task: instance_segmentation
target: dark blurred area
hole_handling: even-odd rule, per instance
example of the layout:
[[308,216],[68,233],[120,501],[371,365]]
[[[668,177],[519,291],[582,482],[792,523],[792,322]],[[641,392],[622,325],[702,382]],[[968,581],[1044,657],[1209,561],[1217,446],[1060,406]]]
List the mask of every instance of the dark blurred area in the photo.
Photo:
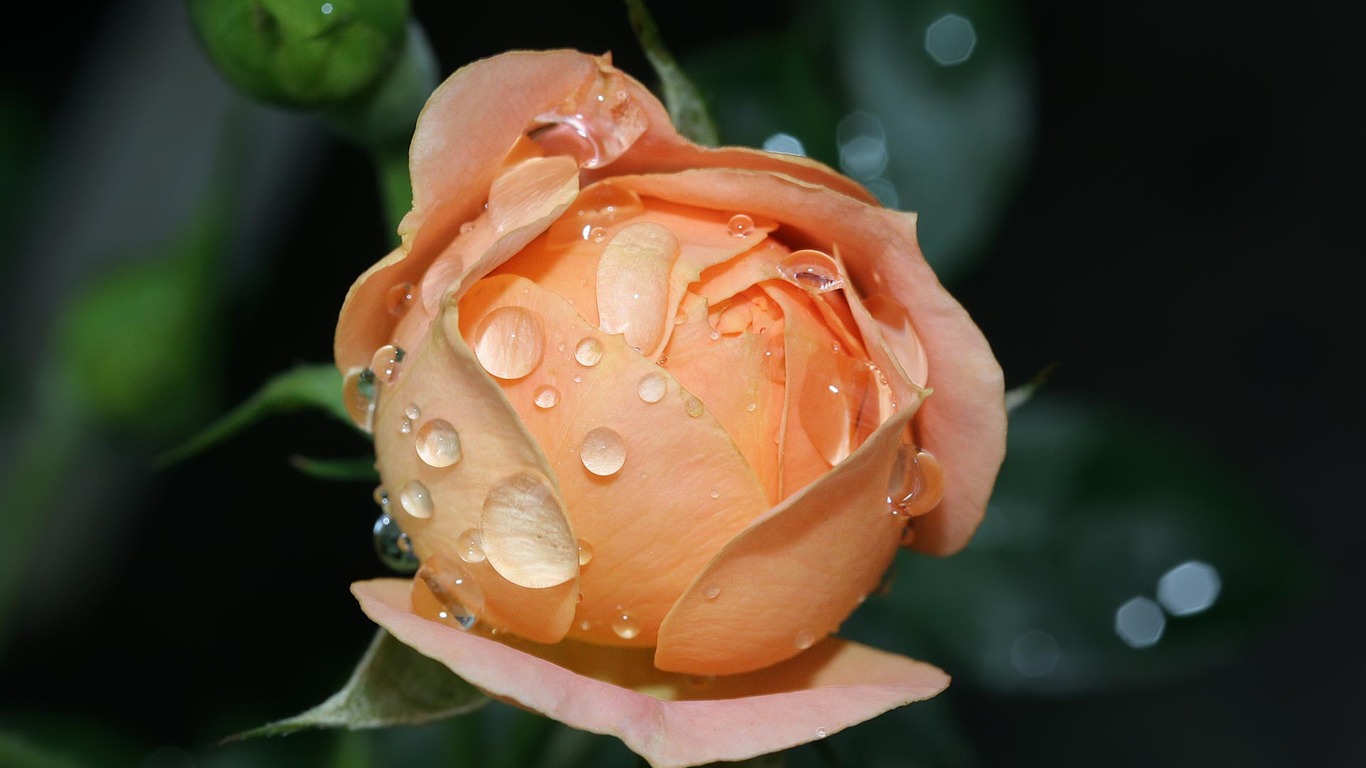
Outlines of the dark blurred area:
[[[1361,205],[1366,68],[1353,27],[1332,4],[897,2],[726,3],[706,1],[653,8],[666,40],[712,101],[726,142],[801,148],[863,181],[891,206],[918,211],[926,256],[987,333],[1013,387],[1056,365],[1041,393],[1012,416],[1011,455],[979,541],[953,560],[902,559],[890,596],[873,601],[848,628],[853,637],[935,662],[956,678],[948,693],[831,737],[826,743],[843,765],[1362,766],[1366,757],[1356,726],[1366,717],[1366,630],[1359,618],[1366,528],[1354,490],[1363,410],[1359,393]],[[32,45],[0,51],[0,337],[13,368],[0,430],[0,731],[79,766],[340,765],[336,736],[321,733],[211,749],[219,738],[308,708],[341,686],[374,631],[346,590],[351,581],[388,574],[373,553],[371,485],[307,478],[289,457],[357,457],[369,447],[350,427],[313,411],[276,416],[184,463],[153,471],[153,460],[293,364],[329,362],[335,317],[349,284],[391,244],[371,157],[309,115],[254,105],[223,83],[192,36],[181,5],[128,0],[77,13],[59,4],[33,6],[23,28]],[[646,83],[654,81],[619,3],[466,6],[414,1],[443,77],[468,61],[514,48],[570,47],[602,52]],[[370,765],[463,765],[432,727],[373,737]],[[796,748],[793,764],[822,765],[821,753]],[[611,743],[594,760],[631,764]]]

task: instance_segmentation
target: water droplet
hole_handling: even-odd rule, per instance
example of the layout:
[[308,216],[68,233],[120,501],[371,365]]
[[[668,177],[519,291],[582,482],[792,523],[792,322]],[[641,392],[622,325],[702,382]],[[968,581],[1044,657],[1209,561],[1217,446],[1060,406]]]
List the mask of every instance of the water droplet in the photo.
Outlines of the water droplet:
[[818,738],[825,738],[829,735],[827,729],[823,728],[817,728],[815,731],[815,736]]
[[593,337],[584,337],[576,346],[574,355],[577,362],[583,366],[590,367],[597,365],[601,361],[603,349],[601,342]]
[[399,430],[401,434],[409,434],[412,432],[413,420],[406,417],[400,422]]
[[441,468],[451,466],[460,460],[462,454],[460,437],[454,427],[448,422],[442,419],[432,419],[423,424],[417,431],[415,442],[416,451],[423,462],[433,467]]
[[619,71],[602,72],[598,80],[552,111],[541,114],[534,121],[539,125],[527,134],[549,154],[567,154],[574,157],[582,168],[598,168],[613,162],[629,149],[646,129],[648,122],[645,112],[630,96],[625,87],[624,77]]
[[617,636],[623,639],[629,640],[638,636],[640,632],[640,624],[627,614],[623,613],[612,624],[612,629]]
[[484,608],[484,597],[482,591],[469,572],[454,561],[439,555],[431,558],[418,570],[417,575],[444,609],[437,613],[441,621],[466,630],[473,627]]
[[581,375],[577,374],[575,374],[572,380],[576,383],[581,383],[583,380]]
[[592,623],[587,619],[585,619],[580,622],[579,626],[581,630],[586,632],[591,629]]
[[897,449],[888,479],[887,498],[890,511],[895,515],[916,516],[929,512],[939,501],[942,496],[942,471],[933,455],[904,441]]
[[343,394],[347,413],[356,425],[366,432],[372,432],[375,403],[374,375],[370,368],[351,372],[345,379]]
[[640,380],[638,386],[638,394],[641,400],[647,403],[657,403],[666,395],[667,381],[664,376],[658,373],[647,373]]
[[377,505],[384,509],[387,509],[389,504],[389,497],[386,489],[382,485],[378,485],[373,492],[372,497]]
[[545,410],[555,407],[559,401],[559,392],[554,386],[544,385],[535,390],[534,397],[534,404],[539,408]]
[[421,412],[416,404],[409,404],[405,409],[404,414],[409,419],[415,420],[420,418]]
[[797,633],[794,639],[794,644],[796,648],[803,650],[810,648],[814,644],[816,639],[815,634],[809,631],[804,630]]
[[456,546],[457,553],[461,560],[467,563],[476,563],[484,561],[486,557],[482,545],[482,539],[480,531],[475,528],[469,528],[462,532],[457,539]]
[[580,457],[585,467],[594,474],[601,476],[610,476],[619,471],[625,462],[627,449],[625,442],[621,435],[611,428],[600,427],[590,431],[584,438],[580,451]]
[[577,546],[557,494],[546,478],[537,473],[523,471],[504,477],[490,488],[484,500],[479,524],[482,543],[488,561],[502,577],[519,586],[535,589],[558,586],[578,575]]
[[386,305],[391,315],[400,315],[408,308],[413,298],[414,285],[410,282],[402,282],[391,287],[388,291],[386,297]]
[[751,402],[746,405],[746,411],[751,413],[757,411],[757,403]]
[[594,549],[588,542],[583,539],[577,539],[578,551],[578,560],[581,567],[585,566],[592,561],[594,554]]
[[743,214],[736,214],[730,218],[727,225],[729,233],[733,236],[742,237],[748,236],[754,230],[754,224],[753,220],[750,216]]
[[674,321],[674,325],[684,325],[687,321],[687,317],[684,313],[680,312],[675,316]]
[[703,403],[695,397],[689,397],[685,405],[685,409],[688,416],[696,418],[701,416],[704,411]]
[[655,362],[655,364],[662,367],[668,362],[668,356],[665,354],[661,354]]
[[720,495],[719,490],[713,489],[710,493],[710,497],[713,499],[718,499]]
[[419,563],[413,551],[409,537],[387,513],[382,513],[377,519],[373,527],[374,546],[377,554],[382,563],[394,571],[405,574],[412,574],[418,567]]
[[399,372],[400,364],[404,356],[404,350],[393,345],[385,345],[376,350],[372,358],[370,369],[374,372],[377,381],[386,384],[391,383],[396,379]]
[[474,230],[476,226],[474,221],[466,221],[460,225],[460,234],[468,234]]
[[721,587],[716,585],[711,585],[704,590],[704,597],[708,600],[713,600],[717,598],[721,592]]
[[481,365],[493,376],[503,379],[516,379],[525,376],[533,371],[542,359],[545,341],[542,321],[535,313],[520,307],[506,306],[494,310],[484,317],[475,333],[474,352]]
[[601,243],[605,241],[607,233],[605,229],[601,227],[591,227],[587,233],[586,239],[588,239],[595,243]]
[[710,333],[709,338],[714,341],[720,339],[721,334],[718,330],[714,330]]
[[434,506],[429,492],[425,485],[417,480],[411,480],[401,490],[399,496],[400,504],[407,513],[418,518],[430,518],[433,513]]
[[778,263],[777,270],[781,276],[790,282],[812,293],[821,294],[843,287],[843,278],[839,275],[838,267],[833,258],[823,252],[809,249],[794,252]]

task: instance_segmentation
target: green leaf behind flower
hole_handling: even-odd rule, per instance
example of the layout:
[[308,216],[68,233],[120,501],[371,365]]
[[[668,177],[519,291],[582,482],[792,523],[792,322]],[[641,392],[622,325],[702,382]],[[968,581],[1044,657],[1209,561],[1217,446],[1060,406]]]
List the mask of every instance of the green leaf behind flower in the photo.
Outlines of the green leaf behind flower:
[[332,481],[355,481],[378,482],[379,476],[375,466],[375,458],[371,455],[351,458],[331,459],[322,459],[296,455],[290,458],[291,465],[304,474],[317,479]]
[[719,142],[718,130],[701,93],[669,51],[652,16],[643,0],[625,0],[633,30],[641,46],[659,78],[665,104],[675,126],[682,135],[703,146],[717,146]]
[[158,457],[158,466],[165,466],[184,460],[235,435],[266,416],[309,408],[321,409],[350,424],[342,398],[342,378],[336,368],[329,364],[299,366],[272,379],[252,396],[188,441]]
[[488,702],[487,697],[438,662],[420,654],[380,629],[352,676],[341,690],[321,704],[298,715],[232,736],[227,741],[264,736],[284,735],[307,728],[347,728],[352,730],[421,724],[473,711]]

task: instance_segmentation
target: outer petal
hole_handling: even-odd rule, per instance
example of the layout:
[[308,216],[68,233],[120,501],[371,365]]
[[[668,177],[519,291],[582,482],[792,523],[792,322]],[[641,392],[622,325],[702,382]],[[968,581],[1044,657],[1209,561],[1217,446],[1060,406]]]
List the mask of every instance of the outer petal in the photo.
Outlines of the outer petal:
[[[764,173],[707,169],[675,173],[617,178],[616,183],[645,194],[689,205],[727,206],[773,218],[783,223],[780,235],[788,244],[829,250],[835,243],[843,256],[852,282],[864,296],[885,292],[907,308],[929,361],[928,386],[936,391],[922,406],[914,424],[919,443],[937,457],[944,471],[944,498],[937,508],[914,520],[916,550],[946,556],[965,546],[982,517],[1005,451],[1005,420],[1002,373],[984,337],[963,308],[943,288],[916,246],[914,216],[860,203],[844,195],[791,178]],[[891,382],[902,400],[916,396],[911,381]]]
[[877,585],[896,552],[906,520],[890,513],[886,503],[887,481],[904,426],[913,414],[913,408],[904,406],[862,446],[822,478],[780,504],[744,532],[713,559],[674,606],[661,627],[655,662],[660,669],[698,674],[731,674],[747,672],[793,657],[833,631]]
[[[512,701],[580,729],[616,736],[657,768],[680,768],[719,761],[740,760],[816,740],[899,706],[934,696],[948,686],[948,676],[931,665],[831,638],[791,661],[750,674],[701,681],[652,669],[647,651],[603,648],[568,642],[553,646],[524,645],[519,648],[419,618],[408,608],[408,584],[396,579],[354,583],[352,589],[367,614],[394,636],[494,696]],[[610,676],[607,680],[595,678],[600,672]]]

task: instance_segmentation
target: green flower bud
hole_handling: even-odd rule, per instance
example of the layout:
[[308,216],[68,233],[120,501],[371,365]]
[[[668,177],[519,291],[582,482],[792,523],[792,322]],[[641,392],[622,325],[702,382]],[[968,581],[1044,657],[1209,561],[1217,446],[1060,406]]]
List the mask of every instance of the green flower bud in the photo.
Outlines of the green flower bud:
[[393,67],[405,45],[409,0],[186,0],[191,22],[213,61],[228,80],[253,97],[277,105],[304,108],[332,108],[362,97]]

